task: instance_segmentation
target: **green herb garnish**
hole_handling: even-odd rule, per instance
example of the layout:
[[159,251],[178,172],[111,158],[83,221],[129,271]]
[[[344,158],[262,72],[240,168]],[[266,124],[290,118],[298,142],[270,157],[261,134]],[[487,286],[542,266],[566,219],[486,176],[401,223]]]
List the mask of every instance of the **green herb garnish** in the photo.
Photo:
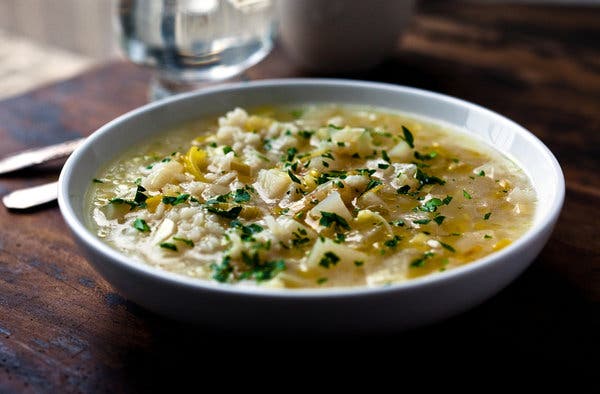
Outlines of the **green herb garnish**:
[[207,210],[208,211],[228,219],[236,219],[239,215],[242,210],[242,206],[236,206],[228,210],[224,210],[207,203],[205,206]]
[[413,220],[413,223],[418,224],[427,224],[431,222],[431,219],[420,219],[418,220]]
[[400,237],[396,235],[391,239],[386,240],[384,243],[384,245],[390,248],[393,248],[397,246],[399,241],[401,240],[401,237]]
[[439,225],[441,225],[446,217],[442,215],[439,215],[434,218],[433,217],[433,222],[434,221]]
[[490,212],[486,213],[485,214],[483,217],[484,220],[488,220],[490,217],[492,213]]
[[381,155],[382,155],[382,159],[387,162],[390,163],[391,163],[391,161],[386,151],[384,150],[382,150]]
[[432,252],[425,252],[422,256],[412,261],[410,265],[412,267],[422,267],[425,265],[426,261],[427,260],[434,256],[434,253]]
[[314,133],[314,131],[304,130],[300,130],[302,131],[298,131],[298,135],[303,138],[308,139],[312,138],[311,137]]
[[443,201],[438,198],[433,198],[429,200],[419,208],[421,211],[428,212],[435,212],[439,206],[443,205]]
[[151,230],[147,223],[144,219],[138,218],[137,217],[133,223],[133,227],[140,231],[141,232],[150,232]]
[[408,185],[404,185],[396,190],[397,193],[400,194],[408,194],[409,190],[410,190],[410,186]]
[[164,242],[159,244],[160,247],[166,249],[173,251],[177,251],[177,247],[175,244],[167,242]]
[[435,184],[444,185],[445,181],[435,176],[428,175],[425,173],[419,168],[418,167],[415,174],[415,178],[420,182],[421,186],[421,187],[425,185],[431,185]]
[[233,267],[231,265],[231,256],[225,256],[222,260],[221,264],[211,264],[211,268],[214,272],[212,278],[220,282],[226,282],[233,271]]
[[239,188],[241,189],[237,189],[234,193],[234,202],[239,203],[248,202],[251,198],[251,196],[248,191],[244,188]]
[[338,263],[340,259],[335,253],[328,251],[323,256],[319,262],[319,265],[323,266],[325,268],[329,268],[330,266],[334,266]]
[[288,148],[286,153],[287,153],[285,160],[289,162],[293,161],[295,156],[296,155],[298,151],[297,148],[293,147],[289,147],[291,148]]
[[434,158],[438,155],[438,153],[434,151],[430,152],[431,153],[422,154],[417,151],[415,151],[414,154],[414,156],[417,160],[426,161],[430,160]]
[[189,239],[178,237],[173,237],[173,240],[177,241],[182,242],[188,246],[190,247],[194,247],[195,245],[193,241]]
[[185,193],[187,194],[180,194],[180,195],[176,197],[172,196],[164,196],[161,201],[165,204],[175,206],[184,203],[189,199],[190,195],[190,194]]
[[382,184],[382,182],[378,180],[374,179],[370,179],[369,183],[368,183],[366,188],[365,193],[370,190]]
[[467,199],[472,199],[472,197],[467,191],[463,189],[463,196]]
[[414,148],[414,138],[412,134],[409,129],[404,126],[402,126],[402,129],[404,137],[404,141],[408,144],[410,148]]
[[333,224],[347,230],[350,230],[350,226],[344,218],[336,214],[336,213],[321,211],[321,215],[322,215],[320,219],[319,224],[325,227],[329,227]]
[[293,174],[291,170],[288,170],[288,174],[291,180],[296,183],[301,184],[301,183],[300,179]]
[[244,241],[254,241],[253,235],[261,232],[265,229],[263,227],[255,223],[246,226],[242,224],[239,220],[235,219],[230,223],[231,227],[239,229],[241,233],[240,238]]
[[450,251],[451,252],[455,253],[456,251],[451,245],[444,243],[440,241],[439,241],[442,247]]

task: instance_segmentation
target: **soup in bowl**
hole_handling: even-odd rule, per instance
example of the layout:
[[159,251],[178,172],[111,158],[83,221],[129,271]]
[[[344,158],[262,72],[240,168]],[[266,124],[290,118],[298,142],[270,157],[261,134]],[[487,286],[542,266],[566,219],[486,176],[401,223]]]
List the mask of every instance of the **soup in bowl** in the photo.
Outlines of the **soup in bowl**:
[[97,131],[69,160],[61,176],[59,203],[65,218],[97,270],[128,298],[150,309],[177,318],[218,326],[234,324],[257,329],[283,327],[296,329],[343,330],[408,327],[438,319],[477,304],[509,282],[530,263],[547,240],[562,203],[564,187],[561,171],[553,156],[534,136],[509,120],[473,104],[424,91],[381,84],[328,80],[280,80],[225,86],[152,104],[119,118]]

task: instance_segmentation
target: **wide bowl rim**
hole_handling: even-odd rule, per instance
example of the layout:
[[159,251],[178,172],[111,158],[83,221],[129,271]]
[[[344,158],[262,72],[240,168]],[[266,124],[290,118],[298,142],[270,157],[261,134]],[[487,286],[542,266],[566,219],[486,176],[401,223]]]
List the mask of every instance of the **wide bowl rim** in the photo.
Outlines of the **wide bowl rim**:
[[[248,297],[301,299],[306,298],[347,298],[413,291],[426,287],[439,285],[487,270],[492,266],[510,257],[516,258],[522,250],[532,243],[554,224],[560,213],[565,198],[565,184],[563,172],[556,158],[546,145],[531,132],[512,120],[490,109],[468,101],[440,93],[408,86],[366,81],[325,78],[295,78],[293,79],[270,79],[247,82],[229,83],[193,92],[181,94],[139,107],[119,116],[105,124],[91,134],[73,153],[66,162],[60,174],[58,189],[58,202],[61,214],[74,236],[109,262],[129,271],[166,284],[186,287],[198,291],[206,291]],[[294,87],[325,86],[391,90],[396,92],[415,95],[430,99],[444,101],[477,111],[502,121],[539,149],[549,159],[553,172],[547,180],[556,182],[556,193],[548,209],[550,214],[542,218],[513,243],[499,251],[465,265],[450,270],[380,287],[361,286],[357,287],[295,289],[278,289],[259,287],[248,287],[223,284],[204,279],[193,278],[165,271],[143,263],[123,254],[102,241],[79,220],[69,197],[70,186],[73,181],[71,177],[75,168],[96,141],[122,123],[170,104],[190,99],[231,91],[245,91],[258,88],[283,87]]]

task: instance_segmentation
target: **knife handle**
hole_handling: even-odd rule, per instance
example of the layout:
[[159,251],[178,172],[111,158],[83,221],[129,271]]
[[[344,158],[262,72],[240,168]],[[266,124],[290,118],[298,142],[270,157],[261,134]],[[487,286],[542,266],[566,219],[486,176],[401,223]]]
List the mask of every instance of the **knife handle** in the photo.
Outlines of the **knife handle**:
[[86,139],[84,138],[78,139],[40,148],[29,149],[13,155],[0,159],[0,174],[2,174],[50,161],[56,159],[67,157]]

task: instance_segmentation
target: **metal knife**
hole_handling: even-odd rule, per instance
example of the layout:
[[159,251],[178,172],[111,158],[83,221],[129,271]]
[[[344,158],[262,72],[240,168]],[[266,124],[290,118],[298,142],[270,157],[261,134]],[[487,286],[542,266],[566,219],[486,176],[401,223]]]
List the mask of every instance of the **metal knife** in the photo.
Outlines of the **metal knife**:
[[2,199],[2,201],[7,208],[20,210],[30,208],[50,202],[57,198],[58,190],[58,182],[54,182],[28,188],[17,190],[6,195]]
[[67,157],[84,141],[84,138],[80,138],[49,146],[26,150],[16,154],[8,156],[0,160],[0,174],[4,174],[10,172],[46,162],[52,160]]

